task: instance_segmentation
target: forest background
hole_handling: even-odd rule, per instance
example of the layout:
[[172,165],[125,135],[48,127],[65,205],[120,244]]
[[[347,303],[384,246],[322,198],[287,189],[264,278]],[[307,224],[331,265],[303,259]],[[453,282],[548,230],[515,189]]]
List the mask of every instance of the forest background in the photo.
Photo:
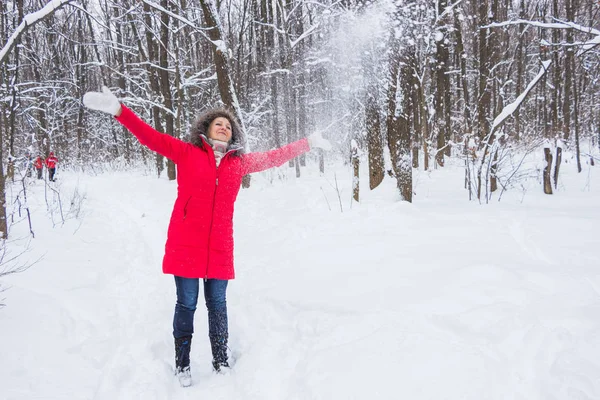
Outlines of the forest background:
[[[574,161],[581,172],[583,163],[596,163],[600,123],[598,66],[600,61],[599,1],[586,0],[404,0],[167,0],[71,1],[14,0],[0,3],[0,43],[5,43],[0,54],[0,163],[5,164],[8,156],[17,160],[17,170],[29,154],[47,156],[52,150],[60,157],[62,168],[94,169],[143,163],[175,180],[176,172],[173,163],[147,151],[111,119],[85,110],[81,101],[84,92],[109,86],[122,101],[158,130],[185,139],[190,126],[201,111],[222,104],[234,109],[246,130],[249,150],[256,151],[274,148],[319,130],[335,144],[335,150],[358,176],[361,159],[368,164],[370,189],[376,188],[387,174],[395,178],[402,200],[413,201],[413,169],[431,170],[444,167],[447,157],[464,158],[466,188],[470,199],[487,202],[530,174],[520,168],[524,155],[544,148],[543,190],[549,194],[557,187],[561,163]],[[6,208],[1,207],[0,229],[6,236]],[[292,161],[299,177],[305,158]],[[319,155],[319,169],[325,169],[324,154]],[[356,182],[353,197],[359,199],[359,186]],[[0,177],[0,189],[5,187],[5,173]],[[563,160],[563,149],[570,155]]]

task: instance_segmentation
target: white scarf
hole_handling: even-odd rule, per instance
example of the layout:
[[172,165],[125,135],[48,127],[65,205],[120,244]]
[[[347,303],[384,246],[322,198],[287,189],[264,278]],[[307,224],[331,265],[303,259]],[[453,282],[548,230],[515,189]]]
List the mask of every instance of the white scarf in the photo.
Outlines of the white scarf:
[[228,144],[230,143],[221,141],[208,138],[208,141],[212,148],[214,153],[217,168],[219,165],[221,160],[226,153],[227,152]]

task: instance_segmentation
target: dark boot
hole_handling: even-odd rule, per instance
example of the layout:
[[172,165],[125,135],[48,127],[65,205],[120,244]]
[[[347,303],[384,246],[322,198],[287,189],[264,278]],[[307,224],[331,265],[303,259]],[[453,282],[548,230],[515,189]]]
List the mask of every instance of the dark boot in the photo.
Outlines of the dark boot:
[[192,336],[186,336],[179,338],[175,338],[175,356],[176,374],[182,386],[191,386],[190,355]]
[[213,359],[212,363],[213,367],[216,372],[222,372],[222,368],[229,368],[230,366],[228,362],[227,348],[228,338],[228,334],[223,334],[221,335],[209,335],[210,340]]

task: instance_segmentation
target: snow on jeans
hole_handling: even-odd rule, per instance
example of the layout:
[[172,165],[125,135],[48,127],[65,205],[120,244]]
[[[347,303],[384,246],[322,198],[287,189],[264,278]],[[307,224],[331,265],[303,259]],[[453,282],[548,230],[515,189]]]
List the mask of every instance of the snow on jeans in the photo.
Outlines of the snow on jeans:
[[[193,335],[193,327],[194,315],[197,305],[199,290],[199,278],[187,278],[174,276],[177,290],[177,300],[173,323],[173,336],[177,338]],[[228,280],[208,279],[204,279],[204,294],[206,305],[208,312],[209,332],[209,336],[226,336],[228,331],[228,326],[226,300],[226,292]]]

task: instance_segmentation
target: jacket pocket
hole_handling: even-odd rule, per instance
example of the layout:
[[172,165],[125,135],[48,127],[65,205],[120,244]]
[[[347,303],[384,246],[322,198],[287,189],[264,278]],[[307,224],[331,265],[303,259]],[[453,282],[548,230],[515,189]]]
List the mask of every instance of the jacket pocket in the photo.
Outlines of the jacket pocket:
[[185,203],[185,204],[183,208],[183,220],[185,220],[187,215],[187,209],[190,201],[192,197],[193,196],[189,196]]

